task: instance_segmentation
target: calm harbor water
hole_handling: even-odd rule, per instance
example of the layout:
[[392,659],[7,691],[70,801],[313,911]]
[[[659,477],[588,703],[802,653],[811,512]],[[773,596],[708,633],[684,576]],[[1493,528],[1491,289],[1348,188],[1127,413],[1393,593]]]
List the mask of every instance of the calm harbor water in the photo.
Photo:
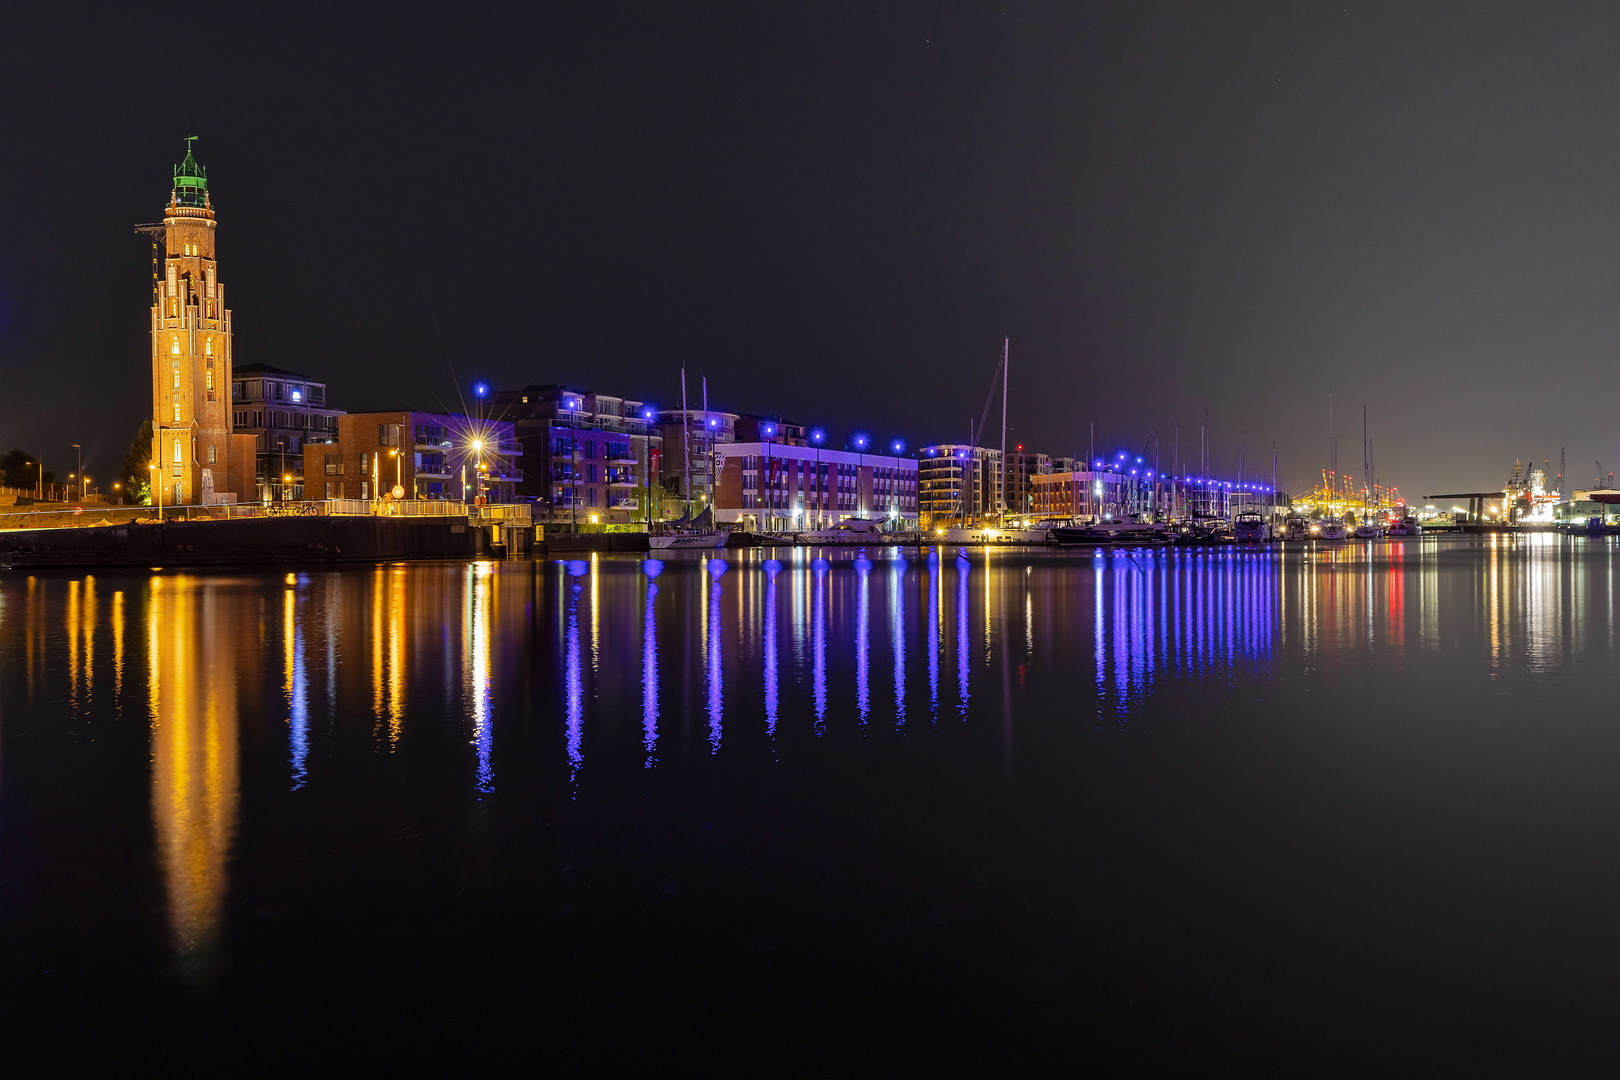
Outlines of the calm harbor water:
[[1591,1071],[1614,1062],[1620,973],[1620,728],[1615,715],[1615,542],[1539,536],[1378,542],[1337,548],[1069,553],[886,549],[540,562],[401,564],[338,571],[0,575],[0,1029],[18,1053],[49,1060],[249,1069],[507,1064],[567,1070],[686,1063],[750,1075],[888,1069],[1152,1069],[1228,1075]]

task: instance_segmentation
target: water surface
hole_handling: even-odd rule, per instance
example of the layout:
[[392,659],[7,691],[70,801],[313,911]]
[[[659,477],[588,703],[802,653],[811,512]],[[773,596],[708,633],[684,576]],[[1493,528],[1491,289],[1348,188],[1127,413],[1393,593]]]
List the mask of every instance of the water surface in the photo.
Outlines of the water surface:
[[692,1063],[729,1073],[1157,1067],[1194,1073],[1593,1071],[1612,1061],[1620,993],[1620,744],[1615,721],[1615,544],[1585,537],[1398,541],[1326,549],[990,553],[908,549],[542,562],[400,564],[335,571],[0,575],[0,1021],[18,1051],[58,1061],[265,1069],[503,1064],[578,1069]]

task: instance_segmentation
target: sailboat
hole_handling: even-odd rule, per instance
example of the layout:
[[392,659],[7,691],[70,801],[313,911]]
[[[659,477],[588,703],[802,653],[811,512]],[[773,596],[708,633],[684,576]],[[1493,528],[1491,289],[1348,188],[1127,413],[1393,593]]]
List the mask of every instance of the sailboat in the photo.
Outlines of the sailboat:
[[1355,530],[1355,536],[1358,540],[1375,539],[1381,538],[1383,534],[1382,528],[1372,520],[1367,501],[1372,486],[1371,473],[1371,463],[1367,433],[1367,410],[1364,404],[1364,465],[1363,510],[1361,519]]
[[730,534],[714,528],[713,509],[712,456],[707,449],[708,419],[706,376],[703,380],[704,421],[701,429],[704,441],[706,466],[710,479],[706,489],[710,505],[693,517],[691,498],[690,422],[684,365],[681,370],[683,463],[686,510],[683,517],[667,524],[662,531],[649,534],[649,547],[653,550],[710,549],[724,547]]

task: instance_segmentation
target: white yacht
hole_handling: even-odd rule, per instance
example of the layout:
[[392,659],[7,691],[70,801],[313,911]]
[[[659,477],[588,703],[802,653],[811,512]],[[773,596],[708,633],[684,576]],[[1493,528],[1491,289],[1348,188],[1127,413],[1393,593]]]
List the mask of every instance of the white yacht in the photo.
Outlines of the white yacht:
[[849,518],[829,527],[795,534],[795,542],[806,545],[839,546],[878,545],[892,543],[892,539],[882,530],[883,519]]
[[1326,541],[1341,541],[1346,539],[1347,534],[1344,522],[1336,517],[1329,516],[1320,520],[1316,534],[1317,538]]
[[984,526],[973,528],[949,528],[944,531],[944,542],[951,544],[980,545],[1043,545],[1056,543],[1055,530],[1067,527],[1069,522],[1058,520],[1043,520],[1025,526],[1013,527]]
[[649,546],[653,550],[710,549],[724,547],[727,541],[728,533],[716,531],[692,530],[677,530],[666,534],[654,534],[649,537]]

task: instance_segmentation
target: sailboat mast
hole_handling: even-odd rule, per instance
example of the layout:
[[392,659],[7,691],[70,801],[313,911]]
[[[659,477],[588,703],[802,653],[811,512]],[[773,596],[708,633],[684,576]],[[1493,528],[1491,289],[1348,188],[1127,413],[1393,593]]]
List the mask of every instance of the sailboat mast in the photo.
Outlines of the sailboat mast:
[[1008,466],[1006,442],[1007,418],[1008,363],[1010,348],[1010,336],[1004,339],[1004,353],[1002,363],[1003,384],[1001,438],[1001,476],[999,506],[999,518],[1004,526],[1008,502],[1006,490],[1007,486]]
[[1173,431],[1172,474],[1170,497],[1172,518],[1180,518],[1179,509],[1177,503],[1177,489],[1180,474],[1179,453],[1179,425],[1175,425]]
[[[712,508],[713,504],[712,467],[712,448],[709,435],[709,413],[707,399],[707,393],[706,374],[702,378],[704,459],[705,495],[706,506]],[[711,525],[713,515],[711,509]]]
[[689,415],[686,376],[686,370],[683,364],[681,371],[683,446],[683,466],[686,509],[685,516],[689,524],[691,518],[691,499],[690,438]]
[[1368,459],[1367,420],[1367,407],[1364,403],[1364,482],[1363,501],[1364,519],[1366,514],[1368,489],[1370,484],[1370,463]]

